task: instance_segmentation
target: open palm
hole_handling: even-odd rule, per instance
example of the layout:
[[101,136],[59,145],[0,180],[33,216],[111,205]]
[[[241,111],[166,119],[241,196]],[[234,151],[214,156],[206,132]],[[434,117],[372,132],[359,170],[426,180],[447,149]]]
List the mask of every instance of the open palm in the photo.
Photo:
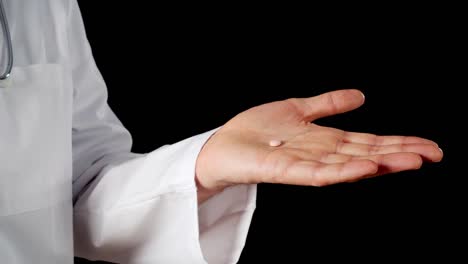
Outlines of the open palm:
[[[340,90],[310,98],[285,100],[266,104],[252,108],[236,116],[223,126],[206,144],[200,154],[197,163],[197,179],[200,187],[209,190],[220,190],[230,185],[246,183],[258,183],[262,182],[319,186],[352,181],[383,174],[421,168],[423,160],[435,162],[442,160],[442,153],[435,142],[422,138],[401,136],[378,136],[370,134],[349,132],[333,128],[316,125],[313,121],[323,117],[337,114],[356,109],[364,103],[364,97],[359,90]],[[281,140],[282,144],[276,148],[269,145],[270,140]]]

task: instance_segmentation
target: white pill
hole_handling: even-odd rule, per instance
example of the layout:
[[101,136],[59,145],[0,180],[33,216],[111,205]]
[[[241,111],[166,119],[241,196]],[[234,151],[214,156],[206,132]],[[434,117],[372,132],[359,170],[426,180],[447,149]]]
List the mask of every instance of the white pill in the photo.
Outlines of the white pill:
[[280,140],[270,140],[269,143],[270,146],[273,147],[277,147],[281,145],[282,143],[282,141]]

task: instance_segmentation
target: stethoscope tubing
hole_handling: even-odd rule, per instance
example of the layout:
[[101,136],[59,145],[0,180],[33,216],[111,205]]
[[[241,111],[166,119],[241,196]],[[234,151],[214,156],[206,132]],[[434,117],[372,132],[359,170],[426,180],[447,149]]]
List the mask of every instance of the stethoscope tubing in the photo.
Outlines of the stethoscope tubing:
[[10,33],[7,19],[3,4],[3,0],[0,0],[0,21],[2,25],[4,36],[6,40],[7,50],[7,56],[8,58],[6,68],[4,72],[0,75],[0,80],[4,80],[8,78],[10,75],[12,71],[13,65],[13,50],[11,37]]

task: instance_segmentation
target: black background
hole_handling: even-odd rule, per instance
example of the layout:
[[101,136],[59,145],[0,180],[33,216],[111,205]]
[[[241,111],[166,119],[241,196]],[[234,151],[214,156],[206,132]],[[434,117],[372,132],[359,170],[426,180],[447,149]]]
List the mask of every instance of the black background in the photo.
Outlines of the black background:
[[149,152],[164,144],[172,143],[219,126],[241,111],[262,103],[292,97],[307,97],[342,88],[359,88],[366,94],[366,103],[360,110],[318,121],[322,124],[348,130],[384,134],[417,135],[437,141],[446,155],[441,164],[428,164],[420,170],[389,175],[356,183],[317,188],[259,184],[257,207],[240,263],[277,262],[297,263],[312,262],[321,263],[335,260],[380,262],[388,261],[449,259],[461,253],[461,246],[453,241],[462,236],[457,215],[461,205],[461,180],[451,168],[454,137],[447,118],[457,114],[452,89],[460,86],[454,80],[462,74],[456,65],[456,35],[451,25],[458,18],[440,7],[379,6],[335,6],[331,7],[282,5],[255,6],[251,4],[226,6],[196,5],[154,6],[153,2],[141,2],[135,5],[99,4],[94,1],[79,1],[94,56],[108,86],[110,105],[133,135],[135,152]]

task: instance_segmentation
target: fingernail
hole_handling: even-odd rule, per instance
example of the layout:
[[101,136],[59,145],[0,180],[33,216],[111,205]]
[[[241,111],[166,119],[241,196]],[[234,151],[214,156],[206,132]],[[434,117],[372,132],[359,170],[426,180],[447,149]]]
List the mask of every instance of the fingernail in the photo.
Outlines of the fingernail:
[[440,147],[439,149],[442,154],[443,154],[443,151]]
[[364,93],[361,92],[361,94],[364,100],[365,100],[365,96]]

